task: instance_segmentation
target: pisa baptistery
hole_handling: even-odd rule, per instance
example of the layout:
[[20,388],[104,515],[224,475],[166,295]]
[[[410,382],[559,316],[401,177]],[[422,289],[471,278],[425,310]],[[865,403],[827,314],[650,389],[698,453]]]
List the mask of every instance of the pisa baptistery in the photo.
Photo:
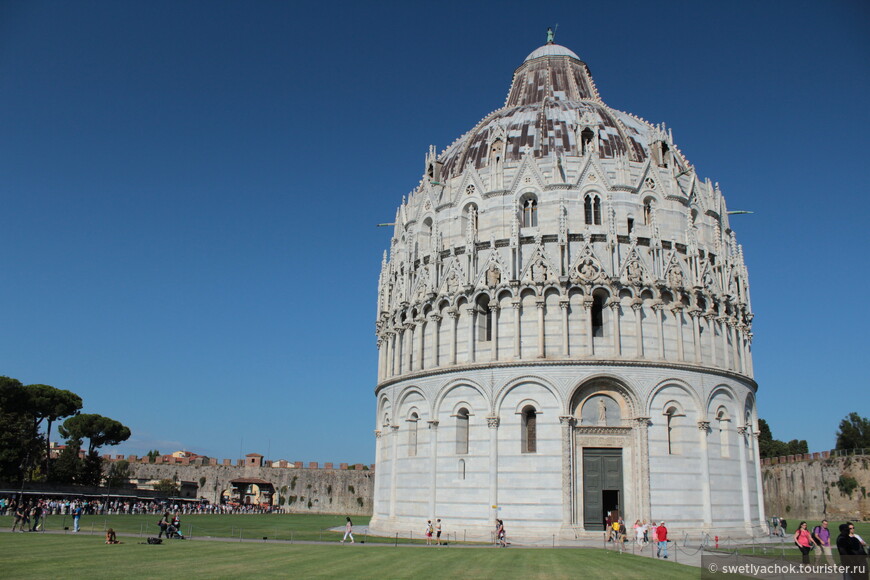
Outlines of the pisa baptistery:
[[502,519],[513,538],[581,538],[604,529],[606,515],[666,522],[673,533],[705,531],[742,535],[760,532],[764,520],[751,349],[751,308],[747,270],[718,185],[699,176],[666,127],[611,108],[602,101],[587,65],[571,50],[551,42],[530,53],[515,72],[505,103],[440,153],[430,146],[421,182],[397,208],[393,238],[381,264],[376,330],[379,356],[376,421],[376,476],[372,530],[385,533],[419,533],[427,519],[442,518],[445,530],[488,540],[496,518]]

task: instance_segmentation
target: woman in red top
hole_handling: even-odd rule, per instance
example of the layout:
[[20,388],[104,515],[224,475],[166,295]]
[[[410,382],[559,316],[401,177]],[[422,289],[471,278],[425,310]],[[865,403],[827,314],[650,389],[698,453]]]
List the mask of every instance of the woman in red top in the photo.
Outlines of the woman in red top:
[[811,536],[807,528],[807,521],[802,521],[799,525],[794,535],[794,540],[801,552],[802,556],[802,563],[809,564],[809,554],[812,548],[812,541]]

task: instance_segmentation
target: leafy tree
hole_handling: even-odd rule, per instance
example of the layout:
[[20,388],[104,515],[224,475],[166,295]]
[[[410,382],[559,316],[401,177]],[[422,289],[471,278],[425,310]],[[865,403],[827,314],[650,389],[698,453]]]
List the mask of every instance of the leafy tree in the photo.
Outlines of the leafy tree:
[[116,445],[128,439],[131,434],[130,429],[118,421],[96,414],[80,414],[69,418],[57,429],[64,438],[83,441],[86,437],[89,441],[87,455],[93,455],[102,445]]
[[171,479],[166,478],[160,480],[153,485],[153,489],[167,496],[176,496],[179,494],[180,490],[179,486]]
[[870,420],[861,416],[856,412],[852,412],[840,422],[839,429],[836,440],[836,449],[842,450],[870,448]]
[[29,411],[27,394],[23,385],[16,379],[0,376],[0,478],[9,482],[21,482],[25,476],[38,461],[43,448],[43,440],[33,429],[32,416]]
[[72,440],[67,443],[65,448],[61,450],[59,457],[54,462],[52,474],[52,480],[61,483],[71,484],[80,482],[82,478],[83,467],[83,463],[79,456],[81,445],[80,441]]
[[787,455],[808,453],[808,445],[806,440],[792,440],[787,443],[779,440],[773,439],[772,433],[767,423],[764,419],[759,419],[759,453],[762,458],[777,457]]
[[116,445],[128,439],[131,434],[130,429],[118,421],[96,414],[81,414],[70,417],[59,426],[58,432],[69,441],[67,445],[81,447],[84,439],[88,439],[88,450],[82,463],[76,479],[77,483],[96,486],[100,484],[102,477],[102,460],[96,451],[103,445]]
[[77,414],[83,406],[82,398],[70,391],[56,388],[48,385],[35,384],[25,387],[27,404],[33,420],[34,435],[37,435],[41,422],[46,421],[45,450],[45,456],[46,476],[50,473],[50,435],[53,422],[61,418]]
[[154,463],[154,462],[156,458],[162,454],[156,449],[150,451],[146,454],[149,459],[149,463]]
[[130,472],[129,462],[125,460],[118,460],[110,464],[106,477],[106,485],[113,488],[125,487],[129,484]]

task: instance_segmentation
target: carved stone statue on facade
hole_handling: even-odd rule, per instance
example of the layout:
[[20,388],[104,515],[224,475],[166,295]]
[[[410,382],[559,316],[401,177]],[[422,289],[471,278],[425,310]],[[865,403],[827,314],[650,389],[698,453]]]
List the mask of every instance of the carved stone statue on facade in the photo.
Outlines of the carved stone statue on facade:
[[500,283],[501,279],[501,274],[500,270],[494,262],[489,268],[486,275],[487,285],[491,287],[495,287]]
[[603,397],[598,399],[598,419],[597,426],[607,426],[606,409],[606,404]]

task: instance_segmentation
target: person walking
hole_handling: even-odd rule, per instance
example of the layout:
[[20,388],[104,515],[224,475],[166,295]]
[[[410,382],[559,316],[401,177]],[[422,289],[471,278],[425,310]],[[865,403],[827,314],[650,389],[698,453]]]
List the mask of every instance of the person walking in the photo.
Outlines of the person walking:
[[426,545],[432,545],[432,540],[434,529],[431,520],[427,520],[426,529],[425,528]]
[[14,508],[14,519],[12,529],[13,533],[18,526],[21,532],[25,531],[25,516],[26,506],[19,502]]
[[352,531],[352,527],[353,525],[350,517],[346,517],[345,533],[343,538],[340,543],[344,543],[350,537],[350,543],[355,543]]
[[829,566],[834,566],[835,562],[832,556],[831,540],[831,536],[827,520],[823,520],[820,526],[813,527],[812,538],[816,545],[816,551],[815,562],[816,566],[820,563],[823,553]]
[[668,543],[667,530],[664,520],[657,525],[656,532],[658,544],[657,556],[668,560]]
[[80,522],[83,511],[81,503],[77,500],[73,505],[72,513],[73,515],[73,532],[80,532]]
[[160,530],[158,536],[159,539],[165,534],[168,540],[169,514],[169,512],[165,512],[161,518],[158,522],[158,526]]
[[812,549],[813,543],[810,533],[807,528],[807,521],[801,521],[794,535],[794,541],[801,553],[802,557],[802,564],[809,564],[809,553]]

